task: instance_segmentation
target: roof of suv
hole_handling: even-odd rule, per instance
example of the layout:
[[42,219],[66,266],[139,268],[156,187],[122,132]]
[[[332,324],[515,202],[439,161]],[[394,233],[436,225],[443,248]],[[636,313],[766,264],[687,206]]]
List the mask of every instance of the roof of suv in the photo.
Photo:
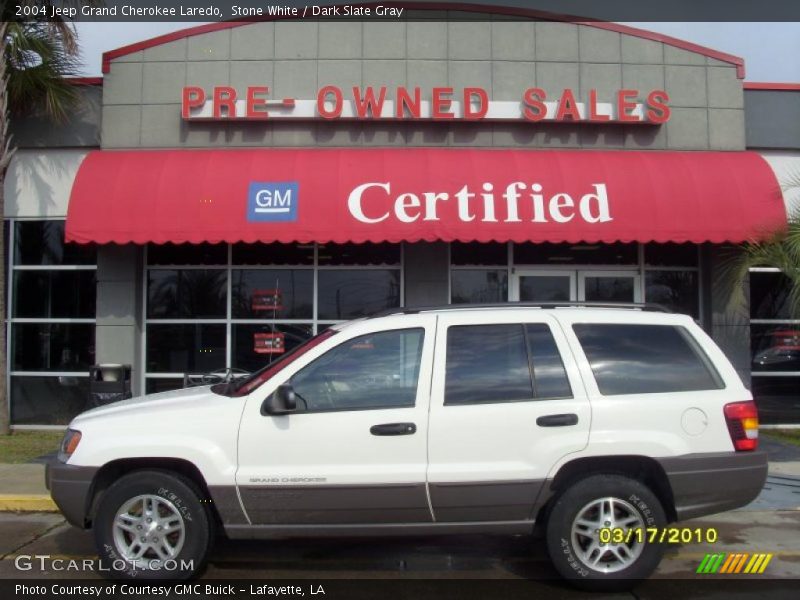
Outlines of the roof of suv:
[[520,309],[590,309],[638,311],[672,313],[669,309],[661,305],[653,303],[607,303],[585,302],[508,302],[504,303],[470,304],[457,304],[386,309],[367,318],[375,318],[398,315],[416,314],[424,312],[456,312],[479,310],[503,310],[501,311]]

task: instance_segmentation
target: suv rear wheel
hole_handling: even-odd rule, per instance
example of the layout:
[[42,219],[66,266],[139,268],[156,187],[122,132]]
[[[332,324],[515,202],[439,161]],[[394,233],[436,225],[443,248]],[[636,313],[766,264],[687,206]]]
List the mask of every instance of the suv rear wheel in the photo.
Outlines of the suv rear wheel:
[[96,547],[106,575],[117,578],[138,578],[179,580],[188,578],[200,571],[204,565],[211,543],[213,521],[207,504],[201,502],[202,494],[192,481],[167,471],[149,470],[135,472],[121,478],[103,494],[93,524]]
[[[637,481],[620,475],[593,475],[572,485],[558,498],[549,515],[546,532],[548,551],[556,569],[576,586],[585,589],[612,591],[628,589],[638,580],[648,577],[658,567],[664,548],[658,543],[652,544],[647,541],[646,528],[659,528],[666,525],[665,513],[658,499],[648,488]],[[619,543],[609,542],[605,536],[621,530],[627,534]],[[609,530],[601,539],[601,531]]]

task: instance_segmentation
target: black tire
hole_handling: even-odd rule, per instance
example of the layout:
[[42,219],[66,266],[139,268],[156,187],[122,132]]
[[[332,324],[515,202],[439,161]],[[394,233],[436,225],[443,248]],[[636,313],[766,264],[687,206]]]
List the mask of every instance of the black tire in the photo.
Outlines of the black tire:
[[598,591],[621,591],[628,590],[639,581],[650,576],[659,564],[664,550],[662,544],[648,544],[644,534],[641,546],[636,542],[628,546],[632,551],[625,553],[632,555],[639,554],[626,566],[615,558],[611,551],[602,547],[592,554],[593,557],[602,556],[601,563],[594,567],[581,558],[583,550],[587,549],[591,543],[586,536],[572,536],[573,523],[581,512],[594,501],[606,498],[613,498],[621,501],[616,507],[628,510],[632,506],[634,515],[640,518],[645,528],[663,528],[666,524],[665,513],[657,497],[645,486],[637,481],[621,475],[591,475],[573,484],[557,499],[550,512],[546,526],[546,538],[549,555],[555,567],[564,578],[580,589]]
[[[101,497],[93,523],[96,548],[101,561],[102,573],[112,579],[143,579],[179,581],[188,579],[202,571],[214,537],[213,520],[208,503],[203,501],[203,495],[193,481],[172,472],[163,470],[142,470],[125,475],[109,487]],[[183,532],[176,531],[165,535],[153,529],[149,532],[144,530],[145,536],[153,534],[152,540],[158,540],[158,535],[169,538],[171,542],[181,539],[180,547],[172,558],[163,560],[161,566],[152,560],[159,560],[154,550],[147,550],[142,558],[134,561],[126,560],[115,536],[115,520],[125,504],[138,496],[153,496],[160,500],[160,515],[169,515],[171,506],[179,514]],[[117,531],[117,536],[124,536],[123,540],[133,540],[133,533]],[[142,525],[132,525],[137,528],[148,527],[143,520]],[[134,503],[134,511],[138,510],[139,503]],[[142,504],[142,518],[146,520]]]

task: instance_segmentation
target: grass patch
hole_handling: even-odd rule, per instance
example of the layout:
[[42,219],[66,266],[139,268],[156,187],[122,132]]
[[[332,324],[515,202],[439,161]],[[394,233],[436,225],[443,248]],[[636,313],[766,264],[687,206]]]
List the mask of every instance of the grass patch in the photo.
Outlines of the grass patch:
[[16,464],[29,462],[34,459],[57,450],[64,434],[60,431],[42,431],[14,430],[11,435],[0,435],[0,463],[7,463]]
[[776,440],[789,443],[800,447],[800,429],[765,429],[760,430],[760,434]]

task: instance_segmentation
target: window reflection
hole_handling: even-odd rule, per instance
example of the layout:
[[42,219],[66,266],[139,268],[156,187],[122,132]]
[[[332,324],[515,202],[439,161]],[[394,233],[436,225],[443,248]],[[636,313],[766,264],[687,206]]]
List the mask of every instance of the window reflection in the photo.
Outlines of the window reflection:
[[22,371],[87,371],[95,361],[94,350],[95,324],[59,323],[15,323],[13,327],[12,369]]
[[508,270],[459,270],[451,271],[451,302],[455,304],[462,303],[482,303],[505,302],[508,297]]
[[687,271],[647,271],[645,275],[646,284],[645,295],[646,301],[663,305],[674,312],[691,315],[695,319],[699,319],[698,280],[697,272]]
[[96,246],[92,244],[66,244],[64,234],[65,221],[60,220],[47,220],[43,221],[20,221],[16,223],[15,234],[14,265],[96,265]]
[[313,315],[313,270],[285,269],[283,270],[234,270],[232,274],[233,280],[232,286],[233,299],[232,314],[234,318],[312,319]]
[[341,320],[352,319],[373,314],[381,310],[400,306],[400,270],[320,270],[318,274],[318,318],[324,320]]
[[772,325],[751,325],[751,335],[752,367],[753,371],[800,371],[800,325],[784,324],[776,324]]
[[686,332],[677,327],[658,325],[574,324],[573,328],[588,359],[600,392],[605,395],[674,392],[717,389],[722,386],[717,375]]
[[445,404],[450,405],[495,402],[507,402],[533,399],[533,388],[522,324],[504,325],[451,326],[447,331],[446,377],[445,384]]
[[300,406],[310,411],[372,409],[413,406],[415,401],[424,333],[423,329],[407,329],[369,334],[352,339],[337,346],[304,368],[292,377],[291,383],[300,400]]
[[226,328],[224,324],[151,324],[147,326],[146,352],[147,353],[147,372],[165,372],[198,374],[226,368]]
[[192,269],[180,270],[148,270],[148,318],[226,318],[226,271],[222,270]]
[[791,318],[789,308],[789,297],[790,281],[784,274],[777,272],[750,272],[750,314],[753,319],[786,319]]
[[[232,329],[233,367],[250,372],[254,372],[294,349],[313,335],[313,329],[311,325],[278,324],[233,324]],[[259,335],[275,336],[276,334],[280,335],[280,347],[269,352],[265,344],[259,344]]]
[[10,376],[10,392],[13,399],[11,406],[11,422],[21,425],[67,425],[75,415],[88,409],[89,387],[89,378],[72,376]]

